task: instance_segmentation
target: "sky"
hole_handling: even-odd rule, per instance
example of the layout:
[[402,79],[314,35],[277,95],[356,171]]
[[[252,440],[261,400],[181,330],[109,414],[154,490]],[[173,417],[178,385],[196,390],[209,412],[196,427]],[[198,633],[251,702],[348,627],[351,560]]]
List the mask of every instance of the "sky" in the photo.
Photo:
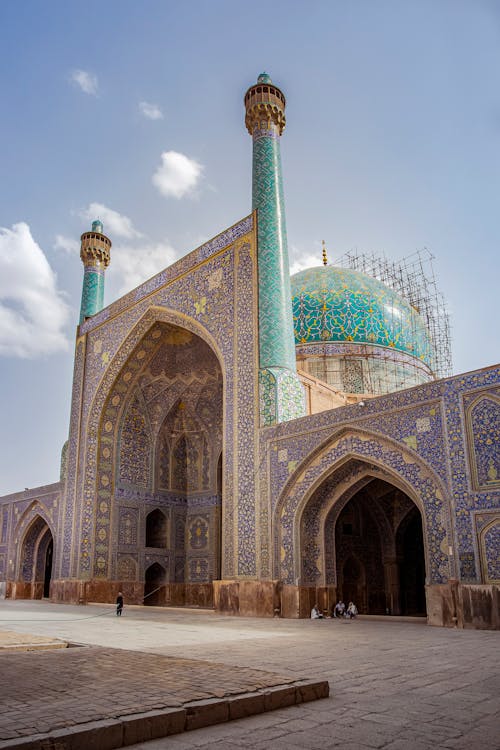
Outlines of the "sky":
[[321,240],[326,240],[330,263],[350,250],[384,255],[396,261],[426,247],[434,257],[434,271],[451,316],[454,373],[460,373],[494,364],[500,359],[499,293],[500,99],[500,0],[253,0],[191,0],[181,3],[168,0],[49,0],[4,0],[0,5],[0,415],[0,495],[58,481],[60,451],[68,433],[74,345],[83,277],[78,238],[99,217],[113,243],[111,264],[106,273],[106,305],[251,211],[251,140],[244,127],[243,95],[261,72],[268,72],[287,97],[287,126],[281,142],[290,259],[293,270],[321,263]]

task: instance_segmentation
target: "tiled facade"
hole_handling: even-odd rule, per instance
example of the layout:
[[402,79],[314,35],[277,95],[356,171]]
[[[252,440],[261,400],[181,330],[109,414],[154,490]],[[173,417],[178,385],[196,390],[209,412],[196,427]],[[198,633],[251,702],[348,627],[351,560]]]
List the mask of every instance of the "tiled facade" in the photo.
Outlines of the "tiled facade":
[[[372,522],[389,531],[383,553],[389,576],[396,530],[415,507],[422,523],[429,621],[497,628],[500,520],[500,367],[492,367],[309,416],[304,415],[304,393],[279,327],[271,324],[283,315],[283,302],[274,298],[281,287],[261,272],[274,251],[266,243],[274,232],[272,212],[259,205],[253,213],[81,324],[76,341],[69,439],[63,451],[59,483],[0,498],[0,583],[8,596],[41,597],[44,585],[43,563],[52,542],[54,551],[50,595],[58,601],[113,601],[118,590],[123,590],[128,601],[142,602],[146,591],[161,581],[154,603],[213,604],[222,611],[252,614],[299,616],[307,613],[309,597],[321,596],[325,605],[334,597],[339,575],[333,550],[337,520],[352,499],[373,481],[391,486],[397,499],[388,517],[373,504]],[[275,143],[278,130],[260,125],[255,142]],[[266,145],[274,180],[280,183],[279,152]],[[490,602],[489,616],[477,615],[480,600]]]

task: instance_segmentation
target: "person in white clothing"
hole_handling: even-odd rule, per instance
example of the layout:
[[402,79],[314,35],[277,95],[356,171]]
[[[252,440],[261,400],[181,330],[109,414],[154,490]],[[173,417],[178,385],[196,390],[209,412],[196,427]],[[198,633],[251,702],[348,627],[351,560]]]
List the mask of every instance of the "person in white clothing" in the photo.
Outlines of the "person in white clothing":
[[346,614],[349,619],[352,619],[356,617],[358,613],[358,610],[355,604],[351,601],[348,606]]
[[315,604],[312,609],[311,612],[311,619],[321,619],[324,617],[323,616],[318,607],[318,604]]

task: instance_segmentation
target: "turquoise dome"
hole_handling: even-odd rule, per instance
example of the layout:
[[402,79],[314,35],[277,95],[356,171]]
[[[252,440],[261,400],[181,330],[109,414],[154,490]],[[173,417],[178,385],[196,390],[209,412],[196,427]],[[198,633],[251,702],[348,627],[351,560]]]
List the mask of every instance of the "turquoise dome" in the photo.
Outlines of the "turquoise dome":
[[295,341],[297,345],[332,342],[352,342],[375,346],[387,347],[414,356],[432,368],[434,359],[433,350],[429,332],[421,316],[408,302],[383,283],[358,271],[332,266],[319,266],[302,271],[291,277],[291,284]]

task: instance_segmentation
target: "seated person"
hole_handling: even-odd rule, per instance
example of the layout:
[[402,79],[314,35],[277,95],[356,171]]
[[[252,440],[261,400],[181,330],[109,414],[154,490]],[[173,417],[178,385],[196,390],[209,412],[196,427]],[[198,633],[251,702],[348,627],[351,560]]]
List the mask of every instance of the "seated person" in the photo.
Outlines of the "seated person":
[[345,611],[345,605],[344,603],[341,599],[335,606],[333,612],[333,616],[334,618],[341,617],[344,615]]
[[351,601],[347,609],[346,616],[350,619],[352,619],[356,617],[358,613],[358,610],[355,604]]
[[311,611],[311,619],[322,619],[323,615],[320,611],[318,607],[318,606],[317,602],[313,607]]

